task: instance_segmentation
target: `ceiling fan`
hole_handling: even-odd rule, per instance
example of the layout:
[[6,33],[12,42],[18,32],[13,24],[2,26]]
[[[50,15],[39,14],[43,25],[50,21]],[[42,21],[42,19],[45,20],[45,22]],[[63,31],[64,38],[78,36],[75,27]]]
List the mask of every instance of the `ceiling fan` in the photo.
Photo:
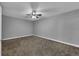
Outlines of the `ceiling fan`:
[[37,10],[38,6],[38,2],[30,2],[31,12],[27,14],[26,13],[26,17],[30,17],[31,19],[35,19],[35,20],[40,18],[42,15],[42,13],[38,13]]
[[37,19],[43,15],[39,13],[38,15],[36,11],[37,10],[33,10],[30,14],[26,14],[26,16],[29,16],[33,19]]
[[[40,5],[38,2],[30,2],[30,6],[31,8],[30,8],[31,10],[30,13],[27,13],[26,16],[27,18],[30,18],[35,20],[41,18],[41,17],[45,17],[45,15],[48,15],[48,14],[50,15],[52,12],[57,12],[57,9],[56,8],[48,8],[48,9],[45,9],[43,8],[41,9],[41,8],[39,8],[39,5]],[[39,13],[40,12],[40,13]],[[46,16],[47,17],[47,16]]]

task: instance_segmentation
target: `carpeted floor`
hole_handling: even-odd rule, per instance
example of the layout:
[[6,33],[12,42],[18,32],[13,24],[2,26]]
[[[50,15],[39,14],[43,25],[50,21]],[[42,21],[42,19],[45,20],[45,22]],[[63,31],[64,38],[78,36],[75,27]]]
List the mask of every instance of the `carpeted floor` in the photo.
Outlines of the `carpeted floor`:
[[79,56],[79,48],[78,48],[71,46],[60,43],[53,41],[38,37],[34,36],[28,36],[30,37],[16,38],[18,39],[6,40],[2,41],[2,55],[5,56]]

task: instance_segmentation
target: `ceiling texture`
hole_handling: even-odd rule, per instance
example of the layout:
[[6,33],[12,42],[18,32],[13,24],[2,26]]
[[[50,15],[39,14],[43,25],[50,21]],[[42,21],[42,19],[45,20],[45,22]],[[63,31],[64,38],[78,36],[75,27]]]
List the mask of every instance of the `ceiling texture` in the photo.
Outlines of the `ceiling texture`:
[[68,12],[79,9],[79,2],[2,2],[0,3],[2,7],[2,11],[3,15],[17,18],[27,20],[34,20],[30,18],[25,17],[27,16],[25,15],[29,13],[33,10],[35,10],[39,13],[42,13],[44,15],[40,17],[40,19],[48,17],[57,16],[55,15],[61,14],[67,12]]

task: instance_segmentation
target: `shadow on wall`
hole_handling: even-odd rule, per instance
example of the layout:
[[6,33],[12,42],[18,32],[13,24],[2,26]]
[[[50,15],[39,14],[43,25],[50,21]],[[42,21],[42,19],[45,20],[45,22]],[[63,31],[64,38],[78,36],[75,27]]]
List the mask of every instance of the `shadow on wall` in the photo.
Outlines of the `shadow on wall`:
[[0,5],[0,39],[1,41],[1,37],[2,27],[2,16],[1,18],[2,14],[1,7]]

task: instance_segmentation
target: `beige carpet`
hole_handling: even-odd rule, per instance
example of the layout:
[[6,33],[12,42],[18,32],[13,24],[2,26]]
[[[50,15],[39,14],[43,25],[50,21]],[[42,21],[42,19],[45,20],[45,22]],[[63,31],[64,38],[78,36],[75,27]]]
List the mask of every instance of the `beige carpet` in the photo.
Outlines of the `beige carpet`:
[[79,48],[74,47],[70,46],[60,43],[53,41],[38,37],[34,36],[28,36],[30,37],[16,38],[18,39],[6,40],[2,41],[2,55],[5,56],[79,56]]

